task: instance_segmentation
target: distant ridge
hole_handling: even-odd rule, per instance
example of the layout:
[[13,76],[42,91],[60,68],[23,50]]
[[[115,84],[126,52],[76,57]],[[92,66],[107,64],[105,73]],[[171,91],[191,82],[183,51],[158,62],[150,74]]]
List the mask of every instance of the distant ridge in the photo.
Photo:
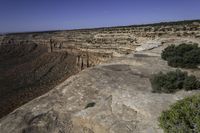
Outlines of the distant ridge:
[[152,23],[140,24],[131,25],[117,26],[105,27],[89,28],[73,29],[59,30],[55,30],[39,31],[32,31],[28,32],[30,31],[24,32],[16,32],[4,33],[0,33],[0,35],[4,34],[5,35],[22,34],[26,34],[39,33],[52,33],[62,31],[74,31],[89,30],[94,30],[109,29],[117,28],[130,27],[136,27],[151,26],[170,25],[174,25],[189,24],[195,22],[199,22],[200,24],[200,19],[195,19],[193,20],[188,20],[172,21],[160,22],[156,23]]

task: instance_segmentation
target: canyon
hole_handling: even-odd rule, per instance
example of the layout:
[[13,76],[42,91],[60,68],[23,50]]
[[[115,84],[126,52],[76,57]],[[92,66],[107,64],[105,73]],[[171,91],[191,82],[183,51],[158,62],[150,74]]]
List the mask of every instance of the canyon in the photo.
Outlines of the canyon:
[[[175,69],[168,66],[166,62],[161,59],[160,55],[163,49],[171,44],[190,43],[196,43],[200,44],[200,20],[191,20],[193,21],[174,22],[144,25],[128,26],[104,28],[74,30],[60,31],[4,34],[0,36],[0,71],[1,75],[0,80],[0,118],[0,132],[7,133],[75,133],[155,133],[162,133],[163,131],[159,128],[157,120],[159,114],[173,103],[187,96],[199,93],[199,90],[193,91],[182,91],[172,94],[159,94],[153,93],[149,79],[151,75],[160,71],[166,72]],[[193,70],[184,70],[200,78],[200,73],[198,69]]]

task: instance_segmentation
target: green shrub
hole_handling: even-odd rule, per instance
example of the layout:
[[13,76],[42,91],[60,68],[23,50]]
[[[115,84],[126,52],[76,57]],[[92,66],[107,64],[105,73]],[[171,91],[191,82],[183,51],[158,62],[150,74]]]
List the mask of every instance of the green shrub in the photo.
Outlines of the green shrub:
[[173,56],[176,55],[175,50],[175,45],[171,45],[169,46],[163,50],[161,55],[162,59],[167,60],[168,58]]
[[200,95],[196,95],[196,96],[189,97],[179,101],[171,106],[169,110],[165,111],[162,112],[160,117],[159,118],[159,126],[163,129],[165,133],[200,133]]
[[200,48],[196,48],[198,49],[194,49],[189,51],[185,53],[183,57],[184,61],[184,65],[189,68],[194,67],[195,67],[200,64]]
[[187,76],[189,77],[185,78],[183,85],[183,88],[186,90],[193,90],[199,88],[200,88],[200,83],[196,78],[196,77],[192,75],[193,76]]
[[195,76],[187,76],[189,75],[185,72],[183,72],[178,69],[176,71],[172,71],[167,73],[166,74],[161,72],[157,74],[152,75],[152,77],[150,79],[153,91],[153,92],[162,93],[162,92],[167,93],[172,93],[182,89],[188,90],[192,90],[200,88],[200,81],[197,80]]
[[173,45],[169,46],[165,49],[162,52],[161,56],[164,60],[168,61],[168,65],[174,67],[191,68],[196,68],[200,63],[200,47],[199,49],[198,44],[181,44],[177,46]]

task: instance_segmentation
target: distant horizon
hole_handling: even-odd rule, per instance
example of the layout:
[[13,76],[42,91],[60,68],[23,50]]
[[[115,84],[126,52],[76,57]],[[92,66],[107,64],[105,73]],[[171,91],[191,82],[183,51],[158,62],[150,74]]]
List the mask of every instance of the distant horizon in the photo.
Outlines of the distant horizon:
[[25,33],[30,33],[45,32],[49,32],[64,31],[76,30],[80,30],[95,29],[108,28],[117,27],[121,27],[136,26],[149,25],[154,24],[165,23],[172,22],[176,22],[191,21],[200,21],[200,19],[189,19],[187,20],[181,20],[165,21],[154,22],[148,23],[142,23],[134,24],[122,25],[118,25],[103,27],[87,27],[81,28],[65,29],[60,29],[44,30],[40,30],[36,31],[38,30],[32,31],[27,31],[11,32],[0,32],[0,36],[2,34],[10,34]]
[[0,15],[1,19],[0,24],[0,33],[10,33],[27,32],[46,31],[63,30],[82,29],[102,27],[124,26],[129,25],[133,25],[154,23],[187,20],[200,19],[200,0],[169,0],[165,1],[157,0],[153,0],[149,1],[145,0],[100,0],[59,0],[0,0]]

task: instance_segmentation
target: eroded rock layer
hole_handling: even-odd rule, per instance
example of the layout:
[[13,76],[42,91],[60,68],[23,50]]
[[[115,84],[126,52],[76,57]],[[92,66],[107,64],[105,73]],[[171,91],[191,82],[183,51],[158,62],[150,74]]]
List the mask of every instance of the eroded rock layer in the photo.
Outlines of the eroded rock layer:
[[[172,94],[159,94],[153,93],[149,79],[150,75],[161,71],[166,72],[175,69],[168,66],[166,62],[160,59],[160,52],[167,46],[171,44],[190,43],[200,43],[200,21],[186,21],[188,22],[170,23],[152,25],[121,27],[93,29],[87,30],[61,31],[38,33],[28,33],[4,35],[0,37],[1,44],[0,53],[0,72],[4,75],[0,77],[1,91],[1,97],[8,100],[0,100],[1,107],[9,106],[19,99],[30,97],[27,101],[48,91],[49,92],[37,98],[22,106],[0,120],[0,132],[11,133],[62,133],[148,133],[162,133],[162,131],[158,126],[157,119],[161,112],[169,107],[169,105],[184,97],[199,93],[199,91],[192,91],[188,92],[182,91]],[[199,78],[200,74],[199,70],[186,70]],[[3,110],[5,114],[15,108],[8,110]],[[12,101],[9,99],[13,93]],[[70,76],[78,72],[78,75]],[[49,89],[55,87],[50,92]],[[16,107],[24,103],[19,103]],[[95,67],[87,68],[96,65]],[[60,85],[60,81],[63,81]]]

